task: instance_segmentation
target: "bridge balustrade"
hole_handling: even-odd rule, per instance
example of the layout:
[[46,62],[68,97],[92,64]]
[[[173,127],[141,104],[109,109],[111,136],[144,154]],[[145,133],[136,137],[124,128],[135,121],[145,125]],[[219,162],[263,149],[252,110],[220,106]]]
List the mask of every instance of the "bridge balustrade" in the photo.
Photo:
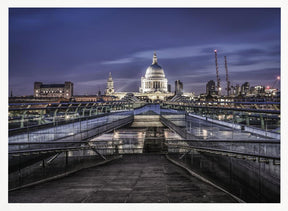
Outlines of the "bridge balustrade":
[[[105,159],[106,155],[111,156],[115,154],[115,144],[113,143],[109,145],[98,142],[96,144],[87,144],[90,139],[103,133],[108,132],[133,122],[134,117],[132,111],[129,112],[115,113],[108,116],[101,117],[100,119],[89,119],[87,120],[81,119],[82,121],[64,125],[56,126],[52,128],[38,130],[25,134],[20,134],[9,137],[9,179],[11,175],[12,186],[15,187],[23,184],[26,182],[15,183],[15,181],[21,180],[30,181],[29,178],[34,177],[35,181],[39,179],[36,166],[35,163],[44,162],[52,156],[57,156],[61,154],[61,158],[66,152],[66,160],[70,156],[72,160],[83,160],[79,152],[83,152],[86,156],[95,156],[95,154],[102,159]],[[45,173],[44,176],[49,175]],[[21,176],[17,176],[18,173]],[[34,175],[34,170],[36,171]]]
[[187,133],[186,129],[178,126],[162,115],[160,119],[162,123],[180,135],[184,140],[166,140],[168,151],[168,158],[182,165],[203,177],[215,182],[245,201],[250,202],[280,202],[280,140],[274,139],[252,139],[236,140],[230,139],[224,140],[218,139],[214,140],[208,139],[200,139],[192,134]]
[[[81,169],[88,168],[97,165],[103,164],[114,159],[120,158],[119,156],[115,151],[115,146],[108,147],[103,145],[97,148],[84,143],[73,143],[68,143],[50,144],[39,144],[38,149],[17,151],[9,153],[9,190],[25,187],[25,186],[61,177],[77,171]],[[49,148],[46,147],[49,145]]]
[[[280,133],[280,102],[263,102],[259,103],[253,102],[226,102],[222,105],[224,103],[214,102],[205,102],[183,103],[169,103],[167,102],[162,105],[163,108],[167,108],[181,110],[196,115],[234,124],[240,124],[244,126],[248,126],[250,131],[260,129],[270,132]],[[209,106],[209,104],[215,104],[215,106]],[[255,108],[255,103],[257,105]]]
[[47,180],[63,176],[77,171],[81,169],[90,167],[96,165],[105,163],[114,159],[118,159],[122,154],[136,154],[143,153],[143,147],[138,147],[133,143],[128,143],[116,138],[108,141],[106,140],[71,141],[47,142],[27,142],[9,143],[9,189],[12,190],[36,183],[40,181]]
[[95,136],[113,129],[120,127],[133,121],[133,111],[128,112],[112,113],[108,115],[101,116],[97,118],[82,118],[76,119],[66,124],[55,124],[50,127],[38,128],[33,129],[29,128],[26,130],[20,132],[22,133],[13,135],[13,132],[9,137],[9,143],[16,142],[50,141],[59,141],[70,140],[78,141],[86,139],[90,137]]
[[244,140],[240,141],[214,140],[204,141],[194,140],[168,141],[168,158],[190,170],[200,177],[203,178],[208,179],[228,191],[247,202],[280,202],[280,142],[258,141]]
[[133,109],[133,104],[128,102],[116,101],[111,102],[78,102],[56,103],[10,103],[8,116],[9,120],[9,130],[15,129],[26,128],[34,126],[49,126],[52,124],[57,124],[66,122],[68,123],[72,120],[87,117],[95,116],[108,113],[120,111],[128,111]]

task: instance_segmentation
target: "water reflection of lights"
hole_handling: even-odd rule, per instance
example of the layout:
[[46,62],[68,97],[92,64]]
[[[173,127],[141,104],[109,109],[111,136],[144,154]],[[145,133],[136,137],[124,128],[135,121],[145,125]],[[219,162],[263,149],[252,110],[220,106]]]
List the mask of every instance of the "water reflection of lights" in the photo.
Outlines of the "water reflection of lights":
[[123,149],[123,140],[121,139],[122,140],[118,140],[118,149]]
[[229,138],[233,135],[232,134],[231,131],[222,131],[222,136]]
[[167,140],[172,140],[170,139],[175,140],[180,140],[182,139],[181,136],[174,132],[169,129],[165,129],[164,132],[164,138]]
[[142,131],[138,132],[137,133],[137,138],[142,139],[143,137],[144,132],[140,132]]
[[200,134],[201,136],[201,132],[202,132],[200,127],[198,127],[197,130],[196,134],[199,136]]
[[206,137],[208,136],[208,131],[205,129],[203,129],[203,136]]
[[225,119],[225,115],[218,115],[218,120],[224,120]]
[[119,132],[118,131],[114,131],[113,138],[114,139],[118,139],[119,137]]
[[229,120],[233,119],[233,115],[229,115],[225,118],[227,118],[227,120]]

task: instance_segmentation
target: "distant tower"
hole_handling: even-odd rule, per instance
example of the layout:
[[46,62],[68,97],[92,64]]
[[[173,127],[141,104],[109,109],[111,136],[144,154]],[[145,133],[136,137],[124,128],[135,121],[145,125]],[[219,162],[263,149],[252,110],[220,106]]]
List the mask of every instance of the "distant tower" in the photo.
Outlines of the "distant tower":
[[249,82],[244,82],[246,83],[242,84],[241,89],[241,94],[245,96],[248,94],[249,94],[250,86]]
[[109,76],[109,77],[107,81],[107,87],[105,91],[106,96],[107,95],[110,95],[114,93],[114,84],[111,73],[110,71]]
[[181,95],[183,94],[183,84],[180,80],[176,80],[175,83],[175,94],[178,95],[178,94]]
[[230,94],[230,90],[231,88],[230,87],[230,83],[228,75],[228,71],[227,60],[226,56],[224,56],[225,60],[225,67],[226,73],[226,77],[227,89],[226,87],[227,92],[227,96],[231,95]]
[[215,56],[216,71],[217,83],[217,88],[216,86],[217,94],[217,95],[221,95],[221,88],[220,83],[219,72],[218,67],[217,54],[217,50],[214,50]]
[[215,89],[215,84],[214,80],[210,80],[206,85],[206,95],[213,95],[217,94],[217,91]]
[[171,92],[171,84],[168,84],[168,92]]

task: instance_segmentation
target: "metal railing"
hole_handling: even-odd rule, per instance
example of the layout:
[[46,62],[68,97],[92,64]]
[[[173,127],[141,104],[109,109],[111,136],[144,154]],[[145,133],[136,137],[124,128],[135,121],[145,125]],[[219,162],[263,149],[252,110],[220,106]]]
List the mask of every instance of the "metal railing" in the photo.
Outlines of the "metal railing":
[[224,101],[219,102],[201,101],[194,101],[189,102],[167,102],[163,103],[163,106],[166,107],[176,109],[180,109],[185,110],[191,108],[202,109],[200,108],[209,109],[218,109],[227,110],[242,111],[246,111],[258,113],[267,113],[280,114],[280,102],[229,102]]
[[90,167],[113,160],[124,154],[136,154],[143,153],[143,147],[136,147],[132,144],[122,143],[119,139],[110,141],[105,140],[74,142],[76,141],[54,142],[35,142],[31,143],[23,142],[9,144],[9,147],[14,147],[14,150],[9,150],[9,190],[25,187],[42,181],[45,181],[67,175],[82,169]]
[[128,111],[133,109],[133,104],[128,102],[118,101],[111,102],[74,102],[52,103],[10,103],[8,116],[9,120],[9,128],[14,129],[31,128],[44,125],[44,128],[54,124],[60,124],[60,122],[63,124],[68,123],[72,120],[87,117],[95,116],[122,111]]
[[195,136],[189,133],[188,134],[185,128],[183,128],[179,127],[171,121],[164,117],[162,116],[164,115],[160,115],[160,119],[161,123],[162,123],[173,131],[174,131],[182,137],[182,138],[187,139],[195,139]]
[[[9,155],[9,190],[11,190],[27,186],[44,181],[57,178],[81,170],[81,169],[90,167],[104,163],[110,161],[119,157],[115,152],[113,148],[100,148],[88,146],[81,147],[61,147],[46,149],[41,149],[29,150],[10,152]],[[37,161],[33,161],[33,157]]]
[[234,140],[211,140],[207,141],[191,140],[169,140],[167,142],[169,158],[173,160],[205,178],[219,185],[226,190],[232,193],[247,202],[280,202],[280,140]]
[[36,130],[11,136],[9,136],[9,143],[18,142],[34,142],[40,141],[44,142],[51,141],[72,141],[70,140],[78,141],[85,140],[103,133],[111,131],[115,129],[123,126],[132,122],[134,118],[133,115],[114,115],[112,116],[108,116],[100,118],[90,119],[72,122],[72,123],[64,125],[55,125],[54,127]]
[[[243,147],[242,143],[237,141],[233,142],[235,150],[227,149],[222,149],[225,148],[232,148],[230,147],[228,142],[224,141],[220,141],[216,142],[214,140],[214,143],[218,143],[218,145],[216,146],[210,146],[207,144],[211,144],[211,142],[204,141],[205,145],[208,145],[208,146],[198,146],[178,144],[171,143],[167,143],[168,148],[168,152],[177,152],[182,151],[178,149],[184,149],[183,156],[193,150],[196,152],[201,153],[206,153],[224,156],[236,158],[245,160],[263,162],[267,164],[268,164],[272,161],[273,166],[274,165],[280,165],[280,143],[270,142],[271,143],[260,142],[256,143],[250,142],[244,142],[244,143],[248,143],[251,145],[258,145],[257,150],[260,151],[260,148],[265,146],[265,149],[268,149],[267,145],[271,146],[271,144],[274,145],[274,150],[278,151],[278,155],[260,153],[258,152],[246,152],[237,150],[237,148],[239,148],[239,144],[242,150],[246,150],[248,148]],[[199,143],[199,141],[194,142],[200,144],[198,145],[203,145],[203,142]],[[221,144],[225,143],[225,145],[219,145],[220,142]],[[238,146],[235,147],[235,145],[238,145]],[[267,150],[262,150],[265,151]]]

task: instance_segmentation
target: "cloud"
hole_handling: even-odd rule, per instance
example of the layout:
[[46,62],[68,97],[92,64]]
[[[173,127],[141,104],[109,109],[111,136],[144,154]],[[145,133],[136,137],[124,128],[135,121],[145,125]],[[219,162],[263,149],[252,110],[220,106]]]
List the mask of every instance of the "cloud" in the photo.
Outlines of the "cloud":
[[276,68],[269,68],[255,69],[251,69],[247,70],[244,72],[239,71],[237,72],[233,72],[229,75],[232,75],[230,76],[238,80],[276,80],[276,78],[279,74],[280,72],[280,68],[274,67]]
[[[125,58],[115,59],[117,60],[105,61],[101,64],[123,64],[135,62],[145,59],[145,60],[150,59],[152,60],[154,50],[158,56],[159,60],[169,59],[194,58],[196,59],[202,56],[207,56],[212,55],[214,58],[214,49],[218,49],[218,55],[223,57],[223,54],[228,55],[238,55],[243,57],[258,56],[267,56],[271,55],[271,51],[272,49],[273,53],[281,52],[278,50],[281,48],[276,48],[274,43],[269,43],[265,42],[265,44],[260,42],[261,43],[253,43],[255,44],[247,43],[231,44],[227,43],[223,44],[219,43],[200,45],[182,46],[166,48],[155,49],[140,51],[132,53]],[[271,46],[271,50],[269,50],[270,45]]]
[[[236,51],[236,52],[247,51],[247,49],[251,49],[255,50],[256,49],[260,51],[261,46],[262,45],[258,43],[256,44],[247,43],[231,44],[221,44],[217,43],[219,44],[211,44],[186,46],[167,48],[156,50],[156,52],[162,60],[163,59],[174,59],[192,57],[196,57],[206,55],[210,53],[213,53],[214,49],[218,49],[218,52],[226,53],[227,54],[231,54]],[[138,58],[152,58],[152,50],[150,51],[142,51],[134,53],[132,56]]]
[[108,61],[101,62],[101,64],[107,65],[116,64],[124,64],[133,62],[133,58],[122,58],[124,59],[120,59]]

